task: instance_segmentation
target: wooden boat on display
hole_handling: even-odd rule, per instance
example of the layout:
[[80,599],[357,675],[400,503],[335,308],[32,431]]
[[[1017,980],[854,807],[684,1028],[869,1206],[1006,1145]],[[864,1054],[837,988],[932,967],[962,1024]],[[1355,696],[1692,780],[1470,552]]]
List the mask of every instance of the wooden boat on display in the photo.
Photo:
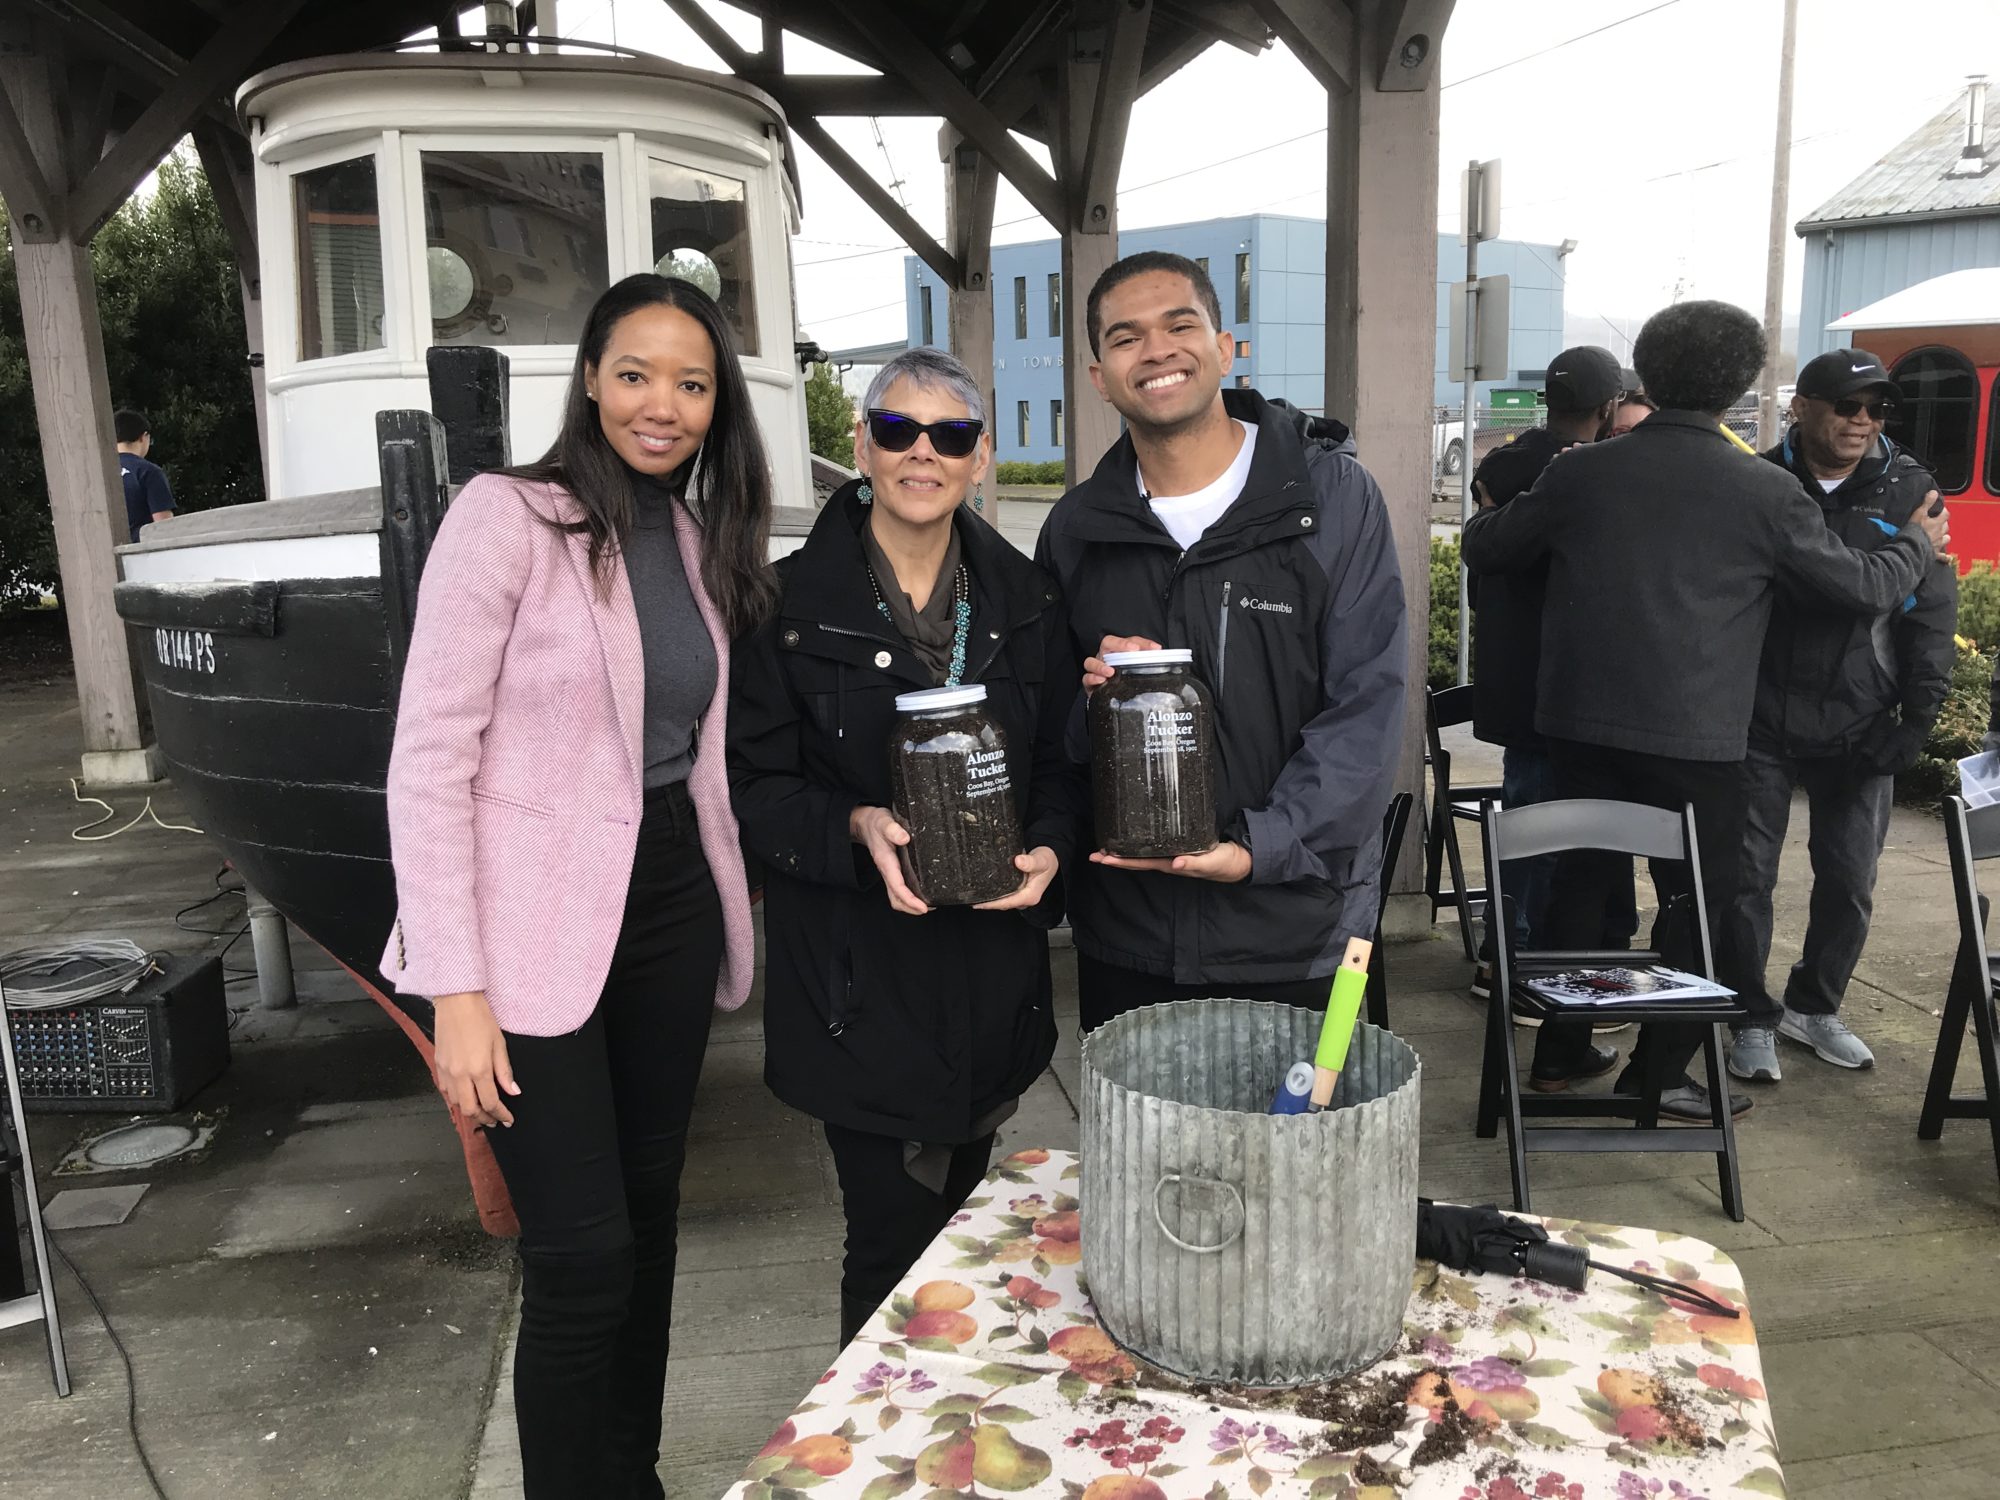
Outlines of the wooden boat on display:
[[[795,549],[811,522],[814,492],[790,288],[789,235],[797,225],[797,190],[785,119],[768,97],[738,80],[637,56],[465,52],[369,54],[292,63],[249,80],[236,104],[254,149],[264,329],[268,500],[153,522],[121,555],[117,601],[146,684],[158,745],[197,819],[245,879],[385,1007],[429,1061],[430,1005],[396,993],[376,967],[395,909],[384,794],[396,693],[425,552],[456,484],[551,441],[585,312],[605,286],[639,269],[687,277],[715,295],[738,334],[781,505],[773,553]],[[513,1217],[482,1137],[458,1123],[484,1223],[508,1232]]]

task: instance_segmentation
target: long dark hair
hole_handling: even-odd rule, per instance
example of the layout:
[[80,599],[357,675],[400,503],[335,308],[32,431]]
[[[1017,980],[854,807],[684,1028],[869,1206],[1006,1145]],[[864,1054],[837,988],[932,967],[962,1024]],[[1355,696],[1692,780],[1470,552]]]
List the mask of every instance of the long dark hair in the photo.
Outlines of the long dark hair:
[[770,473],[733,334],[715,300],[691,282],[642,272],[619,281],[600,296],[586,317],[556,439],[539,461],[506,471],[518,477],[563,485],[583,513],[581,521],[549,521],[560,531],[589,534],[589,557],[602,586],[609,579],[610,559],[627,543],[638,505],[629,471],[602,432],[596,405],[586,392],[585,368],[601,364],[611,330],[627,315],[650,306],[670,306],[697,320],[708,334],[716,355],[716,397],[712,424],[698,452],[672,478],[702,530],[701,581],[731,635],[739,635],[761,623],[775,605],[778,588],[767,558],[773,501]]

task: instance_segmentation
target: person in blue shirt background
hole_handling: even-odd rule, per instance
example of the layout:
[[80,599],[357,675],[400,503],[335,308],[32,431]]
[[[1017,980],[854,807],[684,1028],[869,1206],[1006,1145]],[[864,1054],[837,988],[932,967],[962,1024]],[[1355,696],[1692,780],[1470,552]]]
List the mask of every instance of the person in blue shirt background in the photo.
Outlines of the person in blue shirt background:
[[130,540],[137,543],[141,528],[152,521],[165,519],[175,512],[173,498],[164,472],[147,458],[151,445],[150,427],[145,415],[129,408],[114,413],[114,426],[125,498]]

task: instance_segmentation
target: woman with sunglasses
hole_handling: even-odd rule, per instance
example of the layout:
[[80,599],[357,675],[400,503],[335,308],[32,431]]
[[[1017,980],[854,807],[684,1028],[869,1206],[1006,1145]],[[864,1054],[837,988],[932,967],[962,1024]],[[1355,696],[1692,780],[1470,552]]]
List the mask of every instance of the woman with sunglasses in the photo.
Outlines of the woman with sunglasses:
[[722,757],[730,635],[758,623],[775,599],[766,554],[771,495],[764,454],[730,329],[713,299],[687,282],[642,273],[608,288],[587,315],[555,442],[536,464],[472,479],[449,508],[427,561],[397,715],[386,797],[400,910],[381,965],[399,991],[433,998],[437,1082],[455,1109],[487,1132],[520,1222],[522,1302],[514,1387],[526,1496],[662,1496],[657,1466],[675,1263],[679,1187],[694,1096],[713,1013],[745,1002],[754,965],[749,898]]
[[[766,1079],[780,1100],[822,1121],[841,1185],[848,1232],[840,1299],[843,1344],[855,1334],[986,1172],[997,1127],[1049,1060],[1055,1043],[1046,934],[1060,910],[1052,885],[1073,844],[1082,786],[1061,745],[1076,679],[1055,584],[974,513],[991,448],[978,383],[951,355],[921,347],[898,356],[873,379],[856,436],[860,477],[830,497],[802,550],[778,563],[782,597],[774,618],[737,646],[732,675],[728,768],[745,846],[766,865]],[[897,853],[910,837],[891,814],[889,747],[898,694],[975,682],[987,690],[983,711],[1000,726],[1024,831],[1018,890],[984,906],[927,908],[903,879]]]

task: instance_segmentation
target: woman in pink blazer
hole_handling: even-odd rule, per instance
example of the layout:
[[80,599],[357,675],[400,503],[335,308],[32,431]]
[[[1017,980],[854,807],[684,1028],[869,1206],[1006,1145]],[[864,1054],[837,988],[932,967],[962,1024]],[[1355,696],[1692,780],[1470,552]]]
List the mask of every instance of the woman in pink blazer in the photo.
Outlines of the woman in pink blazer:
[[524,1292],[514,1381],[527,1496],[662,1496],[657,1472],[680,1183],[689,1118],[713,1009],[740,1006],[752,982],[752,942],[746,883],[723,763],[729,639],[760,622],[775,596],[767,559],[769,474],[730,331],[714,301],[687,282],[639,274],[607,290],[587,318],[558,437],[538,464],[473,479],[447,510],[425,570],[398,711],[387,796],[400,911],[382,965],[400,991],[434,999],[437,1074],[453,1105],[487,1131],[520,1220]]

